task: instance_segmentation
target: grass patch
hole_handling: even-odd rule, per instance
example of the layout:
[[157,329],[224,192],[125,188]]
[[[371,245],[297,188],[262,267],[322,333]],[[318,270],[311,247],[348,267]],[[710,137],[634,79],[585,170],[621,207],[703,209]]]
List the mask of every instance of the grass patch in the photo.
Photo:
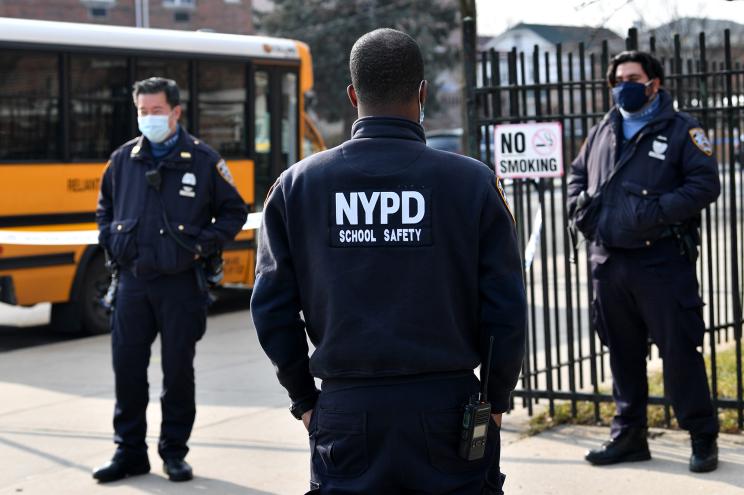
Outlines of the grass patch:
[[[599,422],[595,421],[595,408],[593,402],[583,401],[576,401],[576,416],[572,416],[571,403],[563,401],[555,401],[555,413],[552,417],[545,411],[532,417],[529,423],[527,434],[534,435],[556,426],[568,424],[583,425],[598,425],[609,426],[615,413],[615,403],[599,403]],[[717,368],[718,392],[720,398],[736,398],[736,359],[735,348],[716,353]],[[721,433],[738,433],[737,411],[733,409],[719,409],[719,418]],[[647,412],[649,427],[666,428],[666,420],[664,406],[650,405]],[[654,372],[648,375],[649,395],[662,397],[664,393],[663,376],[661,372]],[[671,427],[676,430],[679,426],[670,407]],[[706,355],[705,360],[709,381],[711,377],[710,358]],[[603,393],[611,393],[607,387],[599,389]]]

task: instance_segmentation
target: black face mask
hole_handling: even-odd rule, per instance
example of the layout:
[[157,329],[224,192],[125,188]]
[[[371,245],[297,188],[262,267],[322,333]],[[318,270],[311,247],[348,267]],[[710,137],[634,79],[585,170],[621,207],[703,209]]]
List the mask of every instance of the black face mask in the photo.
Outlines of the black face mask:
[[619,84],[612,88],[612,93],[614,101],[619,107],[628,112],[635,112],[639,110],[648,102],[649,98],[645,93],[647,87],[651,86],[652,80],[646,83],[630,82],[624,82]]

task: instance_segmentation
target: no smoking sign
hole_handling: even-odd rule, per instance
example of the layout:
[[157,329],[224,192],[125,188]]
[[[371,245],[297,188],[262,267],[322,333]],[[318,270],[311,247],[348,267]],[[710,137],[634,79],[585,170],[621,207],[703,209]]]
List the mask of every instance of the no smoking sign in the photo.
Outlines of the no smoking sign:
[[560,122],[548,122],[550,123],[506,124],[496,126],[494,146],[496,172],[499,177],[512,179],[562,177],[563,170],[562,128]]

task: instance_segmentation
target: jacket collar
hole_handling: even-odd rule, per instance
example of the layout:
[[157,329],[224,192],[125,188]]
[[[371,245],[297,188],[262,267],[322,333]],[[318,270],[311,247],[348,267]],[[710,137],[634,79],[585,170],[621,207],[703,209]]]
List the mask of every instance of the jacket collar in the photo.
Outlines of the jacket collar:
[[[171,153],[160,159],[159,163],[166,167],[182,168],[190,166],[192,160],[194,143],[194,139],[184,130],[183,126],[179,126],[179,138]],[[154,162],[151,151],[149,141],[142,135],[140,135],[131,150],[130,157],[136,160]]]
[[351,135],[352,139],[370,138],[384,138],[403,139],[419,141],[425,143],[425,135],[423,127],[417,123],[407,119],[396,117],[378,117],[366,117],[359,119],[353,124]]

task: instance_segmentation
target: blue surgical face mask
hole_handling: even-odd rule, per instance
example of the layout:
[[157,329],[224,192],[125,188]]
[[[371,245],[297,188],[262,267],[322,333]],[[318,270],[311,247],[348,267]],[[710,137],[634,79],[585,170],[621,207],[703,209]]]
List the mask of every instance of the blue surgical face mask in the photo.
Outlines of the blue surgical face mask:
[[624,82],[619,84],[612,88],[612,93],[614,101],[619,107],[628,112],[635,112],[641,109],[647,103],[649,98],[645,92],[647,87],[651,85],[653,80],[646,83],[630,82]]
[[147,115],[147,116],[138,116],[138,126],[140,131],[150,142],[157,143],[163,143],[171,133],[171,130],[169,126],[169,115]]

